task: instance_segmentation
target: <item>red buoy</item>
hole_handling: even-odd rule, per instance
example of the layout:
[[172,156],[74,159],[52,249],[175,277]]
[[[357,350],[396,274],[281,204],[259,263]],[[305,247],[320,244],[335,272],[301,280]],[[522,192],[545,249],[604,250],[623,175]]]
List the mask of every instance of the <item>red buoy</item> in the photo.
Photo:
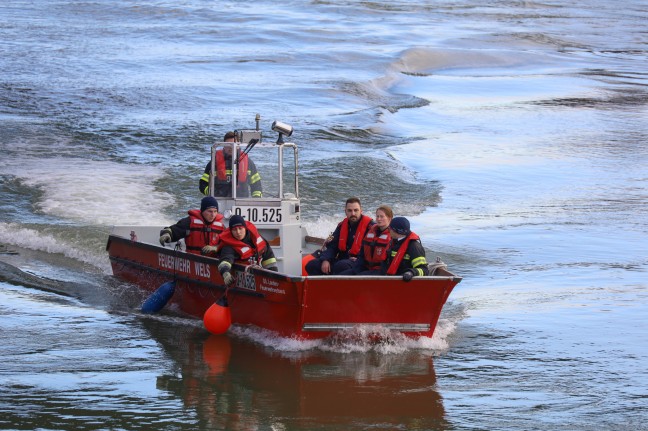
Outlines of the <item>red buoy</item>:
[[231,324],[231,312],[226,298],[222,297],[208,308],[204,315],[203,320],[205,328],[212,334],[223,334],[227,331]]

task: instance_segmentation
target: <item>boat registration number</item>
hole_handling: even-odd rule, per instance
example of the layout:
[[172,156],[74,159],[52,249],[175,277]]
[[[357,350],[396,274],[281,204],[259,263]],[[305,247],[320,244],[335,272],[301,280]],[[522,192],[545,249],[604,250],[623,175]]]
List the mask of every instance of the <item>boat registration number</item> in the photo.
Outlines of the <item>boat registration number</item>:
[[244,219],[253,223],[281,223],[283,218],[281,208],[277,207],[267,207],[245,206],[238,206],[233,209],[233,214],[242,216]]

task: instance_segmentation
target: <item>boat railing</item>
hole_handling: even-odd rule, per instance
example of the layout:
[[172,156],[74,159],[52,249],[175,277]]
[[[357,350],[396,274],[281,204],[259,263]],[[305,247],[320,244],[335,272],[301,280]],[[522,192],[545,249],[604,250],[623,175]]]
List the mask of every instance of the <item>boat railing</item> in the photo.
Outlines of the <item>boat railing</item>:
[[[245,200],[256,200],[256,197],[238,196],[237,181],[230,181],[231,188],[227,196],[215,196],[215,189],[217,174],[217,165],[216,158],[219,151],[229,148],[232,154],[239,154],[232,164],[231,171],[231,178],[237,178],[240,161],[243,155],[247,155],[251,160],[256,161],[257,167],[265,167],[263,178],[264,183],[268,182],[275,186],[273,195],[268,197],[264,191],[264,198],[279,201],[287,196],[299,198],[298,163],[298,146],[294,143],[282,143],[278,144],[262,143],[249,144],[242,149],[243,144],[239,142],[215,142],[211,148],[211,169],[209,183],[210,194],[218,199]],[[292,149],[292,162],[289,166],[285,159],[284,149]],[[268,150],[276,150],[276,158],[268,157]],[[288,167],[292,170],[290,178],[284,178],[285,172]],[[263,151],[263,164],[259,164],[259,150]],[[249,155],[254,148],[254,154]]]
[[[283,272],[296,275],[301,273],[301,263],[303,235],[301,223],[298,171],[298,148],[295,143],[279,140],[275,143],[260,142],[261,134],[251,130],[249,133],[239,133],[239,142],[217,142],[211,146],[211,172],[209,184],[210,195],[214,196],[219,202],[219,210],[225,217],[224,223],[227,225],[231,217],[236,214],[255,224],[262,236],[270,242],[278,262],[279,269]],[[216,196],[217,162],[216,158],[219,151],[223,151],[228,147],[234,156],[231,171],[231,178],[238,178],[239,162],[241,155],[248,154],[249,160],[255,164],[263,185],[263,197],[240,196],[236,181],[230,181],[231,188],[226,196]]]

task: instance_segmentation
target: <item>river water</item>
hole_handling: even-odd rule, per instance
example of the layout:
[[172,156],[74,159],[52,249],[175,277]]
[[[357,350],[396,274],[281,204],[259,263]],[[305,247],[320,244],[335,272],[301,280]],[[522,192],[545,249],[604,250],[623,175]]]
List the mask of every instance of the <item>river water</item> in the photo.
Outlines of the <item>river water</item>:
[[[0,310],[0,429],[25,430],[648,430],[648,110],[648,20],[646,1],[384,1],[141,1],[5,0],[0,6]],[[300,190],[305,224],[312,235],[326,235],[343,216],[344,199],[359,195],[367,212],[386,202],[411,221],[430,257],[439,256],[463,279],[451,296],[433,338],[374,345],[361,336],[307,343],[282,338],[251,328],[233,327],[226,336],[210,336],[198,321],[169,312],[147,318],[137,311],[142,298],[132,287],[112,278],[104,244],[114,224],[169,225],[200,200],[197,184],[213,142],[229,130],[253,128],[257,112],[265,131],[275,119],[291,124],[300,150]]]

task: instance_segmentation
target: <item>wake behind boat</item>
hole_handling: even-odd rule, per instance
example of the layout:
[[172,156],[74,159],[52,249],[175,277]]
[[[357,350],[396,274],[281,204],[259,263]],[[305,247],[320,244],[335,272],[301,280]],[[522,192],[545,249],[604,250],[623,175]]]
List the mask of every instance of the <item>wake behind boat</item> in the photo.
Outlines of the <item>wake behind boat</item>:
[[[298,177],[298,148],[296,144],[283,142],[283,135],[290,136],[292,128],[276,121],[271,128],[279,134],[276,143],[265,143],[259,130],[257,116],[257,130],[237,131],[238,143],[220,142],[212,146],[212,167],[216,166],[215,153],[224,146],[232,146],[233,153],[254,151],[254,158],[264,181],[263,198],[239,198],[233,181],[231,197],[216,197],[226,221],[236,214],[255,224],[262,236],[269,241],[277,259],[278,273],[255,266],[233,265],[234,285],[227,290],[218,269],[218,259],[185,252],[183,240],[168,247],[161,246],[158,239],[163,226],[115,226],[108,238],[107,248],[114,276],[133,283],[147,292],[154,292],[162,285],[175,280],[170,302],[183,312],[201,319],[209,308],[227,292],[232,324],[254,325],[275,332],[282,336],[306,339],[327,337],[333,333],[360,325],[380,326],[413,337],[432,336],[443,306],[455,285],[461,281],[441,263],[430,264],[430,276],[416,277],[405,283],[400,276],[302,276],[302,258],[320,249],[324,240],[311,237],[301,223]],[[232,179],[237,177],[237,165],[233,164]],[[210,190],[214,191],[212,170]]]

